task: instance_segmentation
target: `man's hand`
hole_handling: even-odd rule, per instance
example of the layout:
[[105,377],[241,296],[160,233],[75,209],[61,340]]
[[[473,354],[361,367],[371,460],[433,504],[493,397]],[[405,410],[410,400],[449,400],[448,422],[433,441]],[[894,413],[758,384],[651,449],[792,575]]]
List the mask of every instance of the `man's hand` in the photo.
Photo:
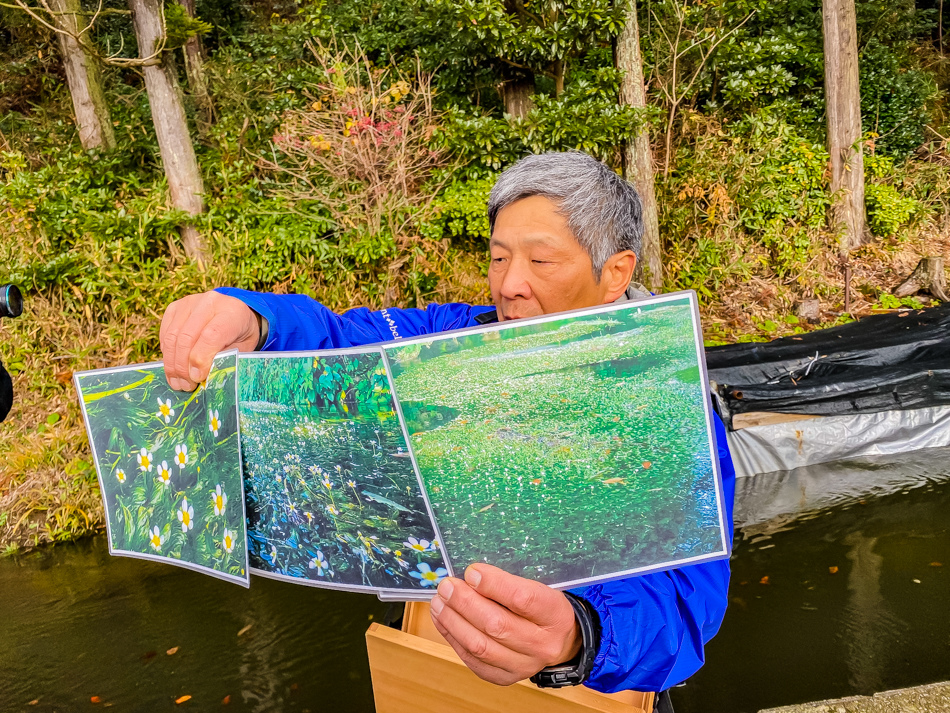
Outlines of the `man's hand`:
[[172,303],[166,310],[161,323],[160,341],[167,380],[172,389],[190,391],[208,377],[213,358],[218,352],[236,348],[241,351],[251,351],[256,347],[260,337],[260,325],[256,313],[238,299],[212,291],[188,296]]
[[437,596],[431,602],[432,619],[437,629],[471,670],[484,680],[501,685],[510,685],[533,675],[545,667],[568,661],[578,654],[582,641],[573,608],[563,593],[539,583],[509,574],[491,565],[475,564],[465,571],[465,581],[448,577],[439,584]]

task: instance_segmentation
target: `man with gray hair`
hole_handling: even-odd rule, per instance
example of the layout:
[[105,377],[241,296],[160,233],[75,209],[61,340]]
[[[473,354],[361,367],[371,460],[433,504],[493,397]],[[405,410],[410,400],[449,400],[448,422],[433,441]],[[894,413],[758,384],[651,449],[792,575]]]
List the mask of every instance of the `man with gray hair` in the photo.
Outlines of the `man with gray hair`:
[[[261,294],[227,287],[184,298],[169,305],[162,321],[161,340],[167,379],[174,389],[191,390],[208,375],[213,355],[226,349],[288,351],[360,346],[493,322],[520,319],[647,296],[632,280],[642,237],[641,203],[634,187],[598,161],[578,151],[527,156],[500,175],[490,195],[488,211],[491,230],[488,280],[494,306],[430,305],[424,309],[352,309],[339,316],[306,296]],[[704,644],[718,631],[727,605],[728,561],[718,561],[561,592],[485,564],[472,564],[461,579],[445,578],[430,605],[434,625],[464,661],[481,678],[506,686],[529,677],[540,685],[585,685],[604,692],[632,689],[662,692],[692,675],[704,662]],[[715,419],[725,498],[730,522],[735,481],[722,423]]]

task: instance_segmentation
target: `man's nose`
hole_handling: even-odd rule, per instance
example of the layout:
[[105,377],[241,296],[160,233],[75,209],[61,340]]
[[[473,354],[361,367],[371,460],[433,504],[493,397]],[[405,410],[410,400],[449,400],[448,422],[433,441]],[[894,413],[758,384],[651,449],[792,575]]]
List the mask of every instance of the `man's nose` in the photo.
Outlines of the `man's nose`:
[[509,300],[518,299],[530,299],[532,295],[529,279],[530,271],[524,261],[520,260],[512,260],[509,264],[503,279],[500,292],[502,297]]

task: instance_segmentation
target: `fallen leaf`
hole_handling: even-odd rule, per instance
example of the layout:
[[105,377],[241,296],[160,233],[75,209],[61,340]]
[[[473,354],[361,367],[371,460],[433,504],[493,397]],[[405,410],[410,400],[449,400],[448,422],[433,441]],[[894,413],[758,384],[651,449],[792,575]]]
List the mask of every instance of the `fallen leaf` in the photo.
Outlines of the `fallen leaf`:
[[55,373],[55,379],[59,384],[64,385],[68,384],[72,379],[74,373],[71,370]]
[[605,484],[625,484],[625,478],[621,477],[614,477],[601,481]]
[[769,584],[769,576],[767,575],[761,578],[759,582],[760,584],[767,585]]
[[529,482],[533,485],[537,485],[541,484],[542,480],[541,478],[537,478],[532,480]]
[[182,696],[181,696],[175,700],[175,704],[179,705],[188,701],[191,700],[192,696],[187,694]]
[[652,466],[652,462],[648,461],[644,461],[642,464],[642,465],[644,469],[648,469]]
[[838,573],[839,568],[836,566],[831,566],[827,569],[829,569],[829,573],[834,574]]
[[178,652],[179,648],[178,646],[170,648],[166,652],[166,654],[170,656],[175,654]]
[[484,512],[494,507],[495,503],[490,503],[490,504],[480,509],[479,512]]
[[226,695],[221,701],[221,705],[227,705],[230,703],[231,697],[230,695]]
[[239,631],[237,635],[237,636],[241,636],[248,632],[252,627],[252,626],[253,625],[249,624],[240,629]]
[[28,705],[33,706],[34,706],[38,705],[39,701],[39,699],[34,699],[28,703]]
[[98,696],[91,696],[90,701],[91,703],[96,704],[100,703],[102,699]]
[[930,568],[931,567],[941,567],[943,563],[936,561],[929,563]]

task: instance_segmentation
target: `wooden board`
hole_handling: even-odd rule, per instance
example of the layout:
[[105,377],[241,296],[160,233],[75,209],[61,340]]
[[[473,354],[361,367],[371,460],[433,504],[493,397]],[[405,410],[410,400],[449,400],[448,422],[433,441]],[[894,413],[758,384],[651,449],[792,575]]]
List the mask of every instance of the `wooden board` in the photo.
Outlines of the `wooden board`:
[[377,713],[493,713],[514,713],[543,711],[548,713],[646,713],[653,710],[653,694],[631,691],[605,695],[582,686],[562,689],[540,689],[526,680],[507,688],[483,681],[468,669],[431,623],[428,602],[407,603],[402,632],[373,623],[366,635]]

